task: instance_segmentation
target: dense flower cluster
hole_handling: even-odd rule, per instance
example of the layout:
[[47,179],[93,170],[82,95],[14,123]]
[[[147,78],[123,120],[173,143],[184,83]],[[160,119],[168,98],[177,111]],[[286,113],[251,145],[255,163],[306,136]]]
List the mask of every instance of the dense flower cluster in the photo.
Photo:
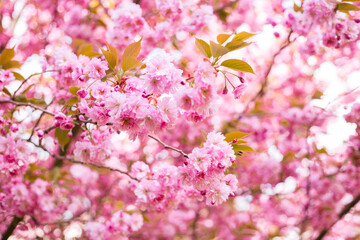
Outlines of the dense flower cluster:
[[199,191],[201,195],[205,196],[207,204],[220,204],[227,200],[229,196],[234,196],[234,192],[238,187],[238,181],[235,175],[229,174],[225,174],[225,172],[234,162],[236,158],[232,147],[224,140],[224,136],[218,133],[212,132],[207,135],[207,139],[202,148],[195,148],[189,156],[188,161],[184,164],[187,166],[181,169],[182,180],[184,184],[192,185]]
[[286,25],[292,28],[292,30],[301,35],[308,36],[307,48],[306,51],[312,55],[315,51],[319,51],[320,46],[324,46],[332,48],[338,48],[348,43],[353,42],[358,39],[359,31],[359,27],[357,26],[359,22],[357,19],[352,19],[344,18],[343,14],[335,9],[339,7],[336,0],[307,0],[302,3],[301,9],[297,9],[297,11],[291,11],[288,13],[288,17],[285,22]]

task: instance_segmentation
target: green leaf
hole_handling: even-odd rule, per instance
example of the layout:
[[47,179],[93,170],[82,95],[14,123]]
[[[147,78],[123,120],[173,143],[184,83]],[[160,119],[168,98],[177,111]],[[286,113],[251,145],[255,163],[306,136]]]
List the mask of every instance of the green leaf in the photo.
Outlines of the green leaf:
[[222,46],[219,44],[212,41],[210,41],[210,45],[211,51],[212,56],[217,57],[223,56],[224,55],[229,52],[229,48],[228,50],[227,48]]
[[75,96],[73,97],[72,97],[65,102],[64,106],[71,106],[78,103],[79,102],[79,98]]
[[14,101],[19,102],[27,102],[27,96],[24,94],[20,94],[22,95],[19,95],[14,98]]
[[229,142],[229,143],[233,141],[235,139],[240,139],[245,137],[253,133],[234,132],[232,132],[225,135],[225,141]]
[[195,43],[197,47],[201,52],[203,55],[209,58],[211,57],[211,50],[209,44],[208,44],[204,41],[200,39],[196,38]]
[[227,42],[227,39],[232,35],[230,34],[219,34],[217,37],[217,39],[218,43],[223,44],[226,40]]
[[360,9],[356,6],[352,4],[348,3],[338,3],[337,6],[334,11],[346,11],[344,12],[351,11],[359,11]]
[[93,47],[92,44],[88,43],[83,43],[85,44],[81,44],[78,49],[77,54],[78,55],[84,55],[89,57],[90,58],[99,56],[102,55],[97,52],[93,51]]
[[14,56],[15,55],[14,48],[10,48],[12,49],[5,49],[1,52],[0,57],[0,65],[4,66],[7,63],[11,61],[11,60]]
[[224,46],[227,48],[231,51],[237,50],[248,46],[252,44],[251,42],[236,41],[232,41],[228,43]]
[[79,95],[77,95],[77,91],[78,91],[82,88],[79,87],[73,86],[69,88],[69,91],[72,95],[77,96]]
[[6,70],[7,69],[17,68],[21,67],[21,64],[17,61],[9,61],[3,65],[2,64],[2,68]]
[[313,99],[320,99],[321,97],[322,95],[323,97],[323,92],[319,91],[321,90],[316,90],[313,95],[312,98]]
[[76,112],[78,111],[68,110],[66,114],[68,116],[74,115],[78,113]]
[[22,81],[26,79],[20,74],[16,72],[12,72],[16,79]]
[[99,24],[99,26],[105,27],[106,29],[106,24],[101,20],[99,19],[95,21]]
[[114,72],[116,64],[116,60],[114,56],[108,51],[101,49],[102,52],[109,65],[109,66]]
[[12,96],[8,89],[5,87],[4,87],[2,91],[6,94],[11,97]]
[[68,136],[69,130],[62,130],[61,128],[57,127],[55,130],[55,136],[59,143],[63,151],[65,146],[65,145],[70,142],[70,138]]
[[144,214],[142,214],[144,222],[145,222],[149,223],[150,221],[148,217]]
[[117,65],[119,61],[119,54],[118,50],[114,47],[107,43],[107,46],[110,52],[114,55],[116,64]]
[[39,98],[30,98],[26,100],[28,101],[26,102],[29,102],[35,105],[41,106],[45,106],[47,105],[44,99],[43,98],[37,99]]
[[119,54],[116,48],[112,46],[107,43],[107,48],[108,46],[109,51],[102,49],[101,50],[106,59],[108,63],[110,68],[114,71],[115,71],[115,69],[118,64],[119,58]]
[[342,0],[342,2],[360,2],[360,0]]
[[142,62],[135,58],[131,56],[125,58],[123,58],[122,63],[122,68],[124,72],[125,72],[132,69],[136,68],[142,65]]
[[236,34],[232,41],[226,44],[225,47],[232,51],[245,47],[251,44],[252,43],[243,42],[246,40],[251,37],[255,35],[256,34],[245,32],[241,32],[237,34]]
[[234,38],[233,37],[232,42],[237,41],[244,41],[255,35],[256,34],[245,32],[241,32],[237,34],[236,34]]
[[122,56],[123,59],[131,56],[132,57],[136,58],[139,54],[141,49],[141,40],[143,39],[141,39],[137,42],[135,42],[128,45],[124,51],[123,55]]
[[294,4],[293,8],[295,12],[303,12],[303,10],[302,6],[299,6],[294,3]]
[[75,39],[72,39],[72,45],[76,48],[80,47],[83,43],[84,44],[88,43],[88,42],[82,39],[77,38],[73,38]]
[[233,149],[235,152],[242,151],[251,152],[255,152],[255,150],[250,147],[251,146],[243,145],[236,145],[238,144],[234,145],[236,144],[233,145]]
[[249,64],[241,60],[235,59],[228,59],[230,60],[226,60],[221,63],[221,66],[227,67],[234,70],[242,72],[247,72],[255,74],[253,70]]
[[328,154],[326,150],[326,148],[322,147],[324,148],[319,149],[315,146],[317,145],[314,146],[316,150],[316,153],[321,154]]

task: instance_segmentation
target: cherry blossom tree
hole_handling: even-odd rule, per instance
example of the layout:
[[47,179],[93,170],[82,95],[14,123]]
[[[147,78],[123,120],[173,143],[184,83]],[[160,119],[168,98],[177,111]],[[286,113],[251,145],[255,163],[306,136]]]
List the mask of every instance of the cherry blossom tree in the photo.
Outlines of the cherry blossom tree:
[[360,0],[221,0],[134,0],[0,0],[0,232],[2,239],[274,239],[360,239],[360,208],[360,43]]

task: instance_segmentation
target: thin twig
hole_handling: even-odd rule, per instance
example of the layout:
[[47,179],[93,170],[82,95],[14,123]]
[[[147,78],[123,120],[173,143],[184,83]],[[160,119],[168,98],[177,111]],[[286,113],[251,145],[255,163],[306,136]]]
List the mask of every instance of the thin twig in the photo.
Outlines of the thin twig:
[[18,92],[25,83],[31,78],[35,76],[43,74],[49,72],[56,72],[59,70],[48,70],[40,73],[36,73],[32,74],[24,80],[23,80],[21,84],[15,91],[13,95],[13,97],[15,97],[17,92]]
[[[28,141],[31,141],[31,139],[35,132],[36,127],[38,126],[40,122],[42,117],[43,117],[45,113],[43,111],[40,116],[32,129],[30,136],[28,139]],[[46,106],[46,110],[50,104],[51,105],[54,99]]]
[[148,137],[152,138],[153,139],[159,143],[166,149],[170,149],[179,153],[185,157],[186,158],[190,158],[187,156],[189,155],[183,152],[183,151],[173,147],[166,144],[156,137],[149,134]]
[[[149,134],[148,137],[152,138],[153,139],[159,143],[165,147],[163,148],[170,149],[179,153],[185,157],[188,158],[188,154],[185,153],[181,150],[174,147],[170,146],[166,144],[156,137]],[[86,120],[77,120],[80,122],[85,123],[89,123],[97,125],[97,122],[94,122],[90,119]],[[106,125],[113,125],[113,123],[106,123]]]

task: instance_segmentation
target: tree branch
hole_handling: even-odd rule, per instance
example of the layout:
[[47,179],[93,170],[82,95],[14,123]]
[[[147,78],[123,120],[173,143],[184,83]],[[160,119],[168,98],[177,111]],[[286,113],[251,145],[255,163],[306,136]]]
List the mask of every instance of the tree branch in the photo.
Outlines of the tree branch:
[[14,216],[13,220],[12,221],[5,232],[2,236],[2,240],[6,240],[11,236],[13,232],[16,228],[20,221],[21,222],[23,219],[23,217]]
[[99,165],[94,163],[88,163],[79,161],[72,158],[67,157],[54,154],[49,151],[43,146],[36,144],[30,141],[30,143],[31,143],[35,146],[42,149],[48,153],[53,157],[56,159],[59,159],[68,161],[72,163],[81,164],[83,165],[95,167],[101,169],[106,169],[111,171],[115,171],[126,175],[130,178],[134,180],[138,181],[140,180],[136,178],[131,176],[129,173],[118,169],[106,166]]
[[268,84],[268,78],[271,71],[273,67],[276,57],[286,48],[292,43],[291,39],[290,39],[293,32],[292,29],[289,33],[286,41],[280,49],[276,52],[271,60],[271,62],[268,69],[265,74],[264,81],[263,81],[260,89],[256,94],[249,102],[243,112],[244,113],[246,113],[248,110],[250,103],[255,102],[257,99],[258,98],[263,96],[266,90],[266,88]]
[[195,240],[197,239],[197,223],[199,219],[200,215],[199,216],[199,212],[196,212],[196,214],[194,220],[192,224],[192,239]]
[[76,214],[72,217],[68,219],[61,220],[50,222],[41,222],[37,220],[34,216],[30,216],[32,220],[33,220],[35,224],[39,226],[54,225],[58,225],[62,224],[69,223],[88,211],[89,211],[89,208],[87,208],[83,210]]
[[23,102],[19,102],[11,100],[2,100],[1,102],[0,100],[0,104],[10,103],[11,104],[18,106],[28,106],[41,111],[52,116],[55,116],[55,114],[42,108],[31,103]]
[[329,227],[322,230],[316,239],[316,240],[320,240],[324,238],[326,234],[328,234],[333,226],[347,214],[360,200],[360,192],[351,202],[344,206],[344,207],[340,213],[339,213],[338,217]]

